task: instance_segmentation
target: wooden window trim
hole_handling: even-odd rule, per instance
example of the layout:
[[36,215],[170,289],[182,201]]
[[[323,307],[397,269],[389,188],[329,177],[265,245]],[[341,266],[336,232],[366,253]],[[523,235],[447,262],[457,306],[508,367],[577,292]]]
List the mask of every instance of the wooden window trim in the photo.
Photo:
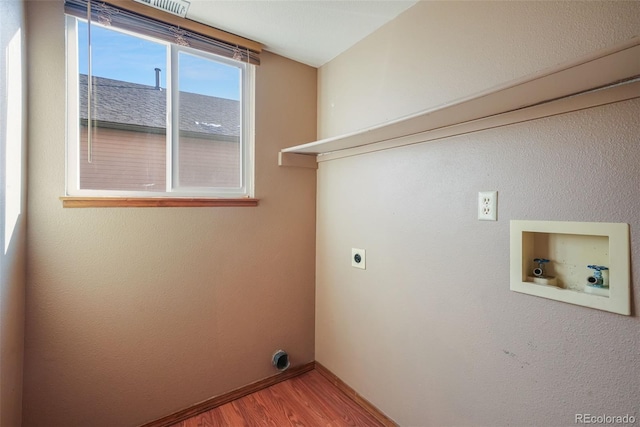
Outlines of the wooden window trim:
[[100,208],[123,207],[230,207],[257,207],[259,200],[254,198],[192,198],[170,197],[151,197],[145,198],[123,197],[72,197],[67,196],[59,198],[63,204],[63,208]]

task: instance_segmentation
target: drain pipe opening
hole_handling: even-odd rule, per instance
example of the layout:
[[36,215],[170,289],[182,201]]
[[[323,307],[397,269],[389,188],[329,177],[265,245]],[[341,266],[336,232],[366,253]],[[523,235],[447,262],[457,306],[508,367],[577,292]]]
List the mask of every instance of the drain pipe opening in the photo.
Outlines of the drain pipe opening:
[[283,350],[279,350],[274,353],[272,358],[272,362],[273,366],[277,368],[280,371],[285,371],[290,365],[289,357],[287,353]]

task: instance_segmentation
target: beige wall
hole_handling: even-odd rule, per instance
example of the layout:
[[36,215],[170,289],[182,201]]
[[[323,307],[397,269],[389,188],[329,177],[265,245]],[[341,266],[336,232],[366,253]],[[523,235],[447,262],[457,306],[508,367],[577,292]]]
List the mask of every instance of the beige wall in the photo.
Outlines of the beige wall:
[[324,138],[371,126],[456,100],[563,62],[577,58],[640,34],[639,2],[633,1],[420,1],[416,5],[351,49],[322,67],[318,75],[319,83],[319,137]]
[[20,425],[22,413],[23,353],[24,345],[25,241],[26,227],[24,210],[26,201],[25,191],[26,137],[26,64],[23,2],[19,0],[0,1],[0,206],[0,427],[15,427]]
[[[320,163],[318,171],[316,309],[316,358],[401,425],[431,426],[452,425],[574,425],[575,413],[640,416],[640,326],[635,309],[640,305],[639,262],[632,262],[634,316],[628,317],[509,291],[509,219],[625,222],[631,224],[631,254],[640,254],[640,120],[640,101],[636,100],[429,143]],[[640,3],[614,2],[423,2],[319,70],[319,134],[326,137],[368,126],[467,95],[635,36],[640,28]],[[477,191],[499,190],[498,222],[481,222],[476,219]],[[351,247],[367,249],[367,270],[350,268]]]
[[26,6],[29,28],[30,140],[28,239],[28,268],[23,426],[123,426],[140,424],[276,373],[269,360],[274,350],[286,348],[295,366],[314,360],[315,171],[277,168],[278,148],[315,138],[316,70],[266,52],[262,57],[263,65],[257,70],[256,193],[261,205],[256,208],[63,209],[58,198],[64,191],[65,103],[63,1],[32,1]]

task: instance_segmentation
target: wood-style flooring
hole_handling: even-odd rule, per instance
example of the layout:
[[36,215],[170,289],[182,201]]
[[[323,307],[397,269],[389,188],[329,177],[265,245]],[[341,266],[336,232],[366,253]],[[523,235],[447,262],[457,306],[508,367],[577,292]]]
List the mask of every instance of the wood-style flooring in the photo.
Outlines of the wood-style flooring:
[[318,372],[314,370],[236,400],[177,424],[172,427],[244,427],[256,427],[267,426],[284,427],[288,426],[307,427],[332,426],[330,427],[359,426],[371,427],[384,426]]

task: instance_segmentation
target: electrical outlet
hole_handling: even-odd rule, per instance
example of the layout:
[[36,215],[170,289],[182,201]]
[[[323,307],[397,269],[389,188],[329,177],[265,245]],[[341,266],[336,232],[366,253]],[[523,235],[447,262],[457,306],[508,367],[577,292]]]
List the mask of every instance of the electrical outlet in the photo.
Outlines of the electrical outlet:
[[478,220],[497,221],[497,191],[486,191],[484,192],[478,192]]
[[351,261],[351,266],[357,268],[362,269],[366,269],[366,251],[363,249],[352,248]]

